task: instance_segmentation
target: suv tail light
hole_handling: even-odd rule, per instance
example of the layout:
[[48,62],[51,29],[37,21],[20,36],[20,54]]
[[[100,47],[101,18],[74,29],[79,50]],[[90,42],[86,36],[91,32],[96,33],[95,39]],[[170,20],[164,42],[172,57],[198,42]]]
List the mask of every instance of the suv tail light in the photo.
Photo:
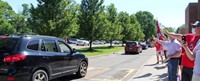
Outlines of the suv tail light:
[[15,78],[13,77],[7,77],[7,81],[15,81]]
[[22,54],[16,54],[14,55],[9,55],[4,57],[3,62],[16,62],[24,60],[26,57],[26,55]]

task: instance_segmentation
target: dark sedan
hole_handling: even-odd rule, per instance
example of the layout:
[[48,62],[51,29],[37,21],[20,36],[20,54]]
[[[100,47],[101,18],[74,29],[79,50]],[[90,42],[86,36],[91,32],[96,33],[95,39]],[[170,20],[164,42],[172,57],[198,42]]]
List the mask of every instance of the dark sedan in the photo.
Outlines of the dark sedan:
[[146,42],[140,42],[140,46],[141,45],[143,50],[149,49],[148,48],[148,44],[147,46]]

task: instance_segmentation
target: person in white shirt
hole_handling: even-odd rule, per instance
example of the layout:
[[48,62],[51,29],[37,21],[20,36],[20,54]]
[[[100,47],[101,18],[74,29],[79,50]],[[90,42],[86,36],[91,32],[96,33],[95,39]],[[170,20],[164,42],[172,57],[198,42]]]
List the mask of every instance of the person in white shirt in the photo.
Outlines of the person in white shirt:
[[163,45],[167,48],[167,58],[169,59],[168,61],[168,65],[167,63],[168,67],[168,75],[169,81],[177,81],[178,74],[177,72],[179,61],[179,57],[181,53],[182,48],[181,50],[181,44],[175,39],[170,37],[170,41],[163,41],[158,39],[154,37],[153,38],[154,40]]

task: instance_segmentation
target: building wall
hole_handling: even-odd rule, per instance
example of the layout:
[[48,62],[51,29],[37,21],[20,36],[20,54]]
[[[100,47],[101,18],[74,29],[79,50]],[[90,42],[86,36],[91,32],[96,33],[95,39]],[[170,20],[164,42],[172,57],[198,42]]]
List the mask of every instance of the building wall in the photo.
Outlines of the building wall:
[[186,31],[187,33],[191,33],[192,26],[190,25],[193,23],[198,20],[199,20],[200,16],[199,18],[199,12],[198,14],[200,7],[198,10],[199,4],[197,3],[189,3],[189,4],[186,9],[185,12],[185,17]]

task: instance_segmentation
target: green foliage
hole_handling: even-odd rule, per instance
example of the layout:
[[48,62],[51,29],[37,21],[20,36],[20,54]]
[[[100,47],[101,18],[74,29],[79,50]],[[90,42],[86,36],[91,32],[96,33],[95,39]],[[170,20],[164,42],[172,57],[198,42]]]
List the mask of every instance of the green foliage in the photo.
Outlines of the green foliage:
[[133,14],[130,16],[131,23],[134,27],[134,33],[133,40],[138,41],[142,40],[144,38],[144,34],[142,29],[138,21],[137,20],[136,16]]
[[145,39],[146,40],[151,37],[151,36],[156,34],[156,22],[155,22],[153,14],[147,11],[140,11],[136,13],[137,20],[138,20],[140,24],[144,34],[145,34],[144,40]]
[[166,27],[164,28],[170,32],[175,32],[175,28],[171,27]]
[[77,14],[76,16],[77,10],[76,3],[72,0],[38,0],[39,5],[38,3],[37,7],[34,7],[32,4],[30,10],[31,16],[30,14],[31,18],[29,18],[29,23],[31,24],[31,28],[33,32],[43,35],[47,35],[59,37],[69,37],[75,35],[77,32],[78,26],[76,22],[77,22]]
[[185,28],[185,24],[183,24],[176,29],[176,33],[178,33],[180,29],[181,30]]
[[[136,36],[140,35],[138,33],[137,31],[139,30],[137,30],[139,26],[139,25],[135,23],[138,21],[134,20],[132,21],[130,18],[129,14],[126,12],[120,12],[118,17],[119,19],[120,24],[122,27],[123,28],[121,33],[123,36],[122,41],[125,42],[130,40],[134,40],[136,39],[135,35]],[[138,35],[136,35],[137,33]]]
[[[3,34],[21,34],[21,33],[47,35],[59,37],[63,38],[66,37],[78,37],[86,39],[90,41],[90,49],[92,49],[92,44],[91,44],[93,40],[104,40],[112,42],[114,40],[121,40],[124,42],[131,40],[139,41],[143,39],[147,40],[149,38],[153,35],[156,35],[156,30],[155,21],[153,16],[154,15],[147,11],[140,11],[135,14],[131,14],[131,15],[126,12],[122,12],[118,13],[116,8],[114,4],[110,4],[106,9],[103,4],[104,0],[82,0],[81,4],[76,4],[75,0],[38,0],[38,4],[35,8],[31,3],[31,7],[27,4],[22,4],[23,11],[17,14],[11,8],[7,2],[0,1],[0,32]],[[169,28],[169,31],[174,30],[173,28]]]
[[104,23],[108,25],[107,26],[105,30],[106,30],[105,37],[104,37],[108,42],[109,40],[111,44],[109,45],[112,46],[112,41],[115,40],[120,40],[122,37],[120,34],[122,30],[122,28],[119,24],[119,22],[117,18],[118,13],[117,13],[116,9],[117,10],[114,5],[115,4],[111,4],[107,7],[106,12],[107,10],[106,16],[107,14],[107,21],[108,19],[107,23]]
[[15,24],[14,20],[15,18],[15,13],[12,9],[10,5],[6,2],[0,1],[0,33],[3,34],[15,34],[16,32],[16,30],[14,26]]
[[104,1],[102,0],[82,0],[81,5],[79,20],[80,29],[79,30],[79,35],[84,38],[89,40],[90,42],[90,48],[88,49],[92,50],[92,41],[100,38],[104,36],[103,35],[104,31],[103,31],[107,24],[103,24],[107,22],[104,11],[104,6],[102,6],[102,5]]

